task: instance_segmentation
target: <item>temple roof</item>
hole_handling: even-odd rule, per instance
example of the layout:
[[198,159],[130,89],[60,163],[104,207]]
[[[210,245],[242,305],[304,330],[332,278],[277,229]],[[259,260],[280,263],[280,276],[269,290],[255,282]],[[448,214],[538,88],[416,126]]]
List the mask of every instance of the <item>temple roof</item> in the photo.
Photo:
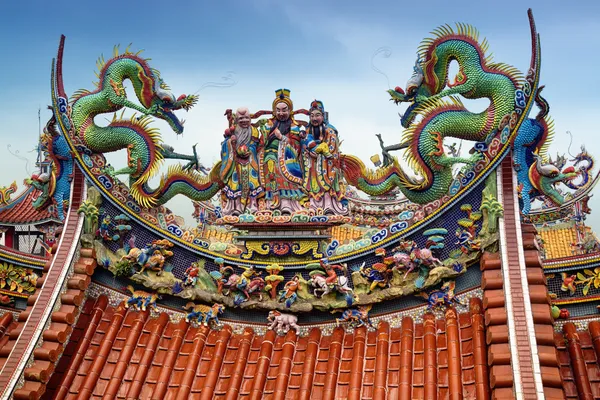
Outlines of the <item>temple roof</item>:
[[[161,306],[158,314],[124,309],[121,296],[88,287],[97,264],[93,249],[81,248],[65,288],[42,334],[42,343],[33,351],[33,361],[23,371],[23,385],[14,391],[15,398],[51,398],[64,399],[109,397],[128,398],[319,398],[430,398],[432,393],[441,398],[513,398],[514,376],[512,372],[504,281],[501,276],[502,261],[499,253],[485,253],[481,260],[483,299],[471,298],[468,311],[459,315],[453,307],[436,316],[430,312],[407,313],[414,316],[376,315],[380,321],[376,328],[336,329],[335,324],[303,325],[299,336],[293,331],[280,336],[263,325],[229,321],[219,330],[187,324],[181,311]],[[524,225],[522,232],[524,250],[538,352],[543,360],[543,382],[546,399],[562,398],[562,389],[547,291],[535,239],[535,227]],[[34,296],[28,300],[29,307],[14,321],[8,322],[7,334],[0,341],[0,368],[17,348],[26,324],[32,323],[38,303]],[[38,281],[38,287],[52,273],[59,273],[53,268]],[[67,219],[67,232],[72,232],[70,216],[76,213],[74,208]],[[61,247],[56,257],[69,250]],[[53,266],[59,268],[66,264],[61,262]]]
[[[565,349],[555,340],[551,310],[533,225],[505,226],[508,251],[504,260],[499,253],[484,252],[480,260],[483,300],[471,298],[468,312],[460,314],[452,307],[437,315],[419,310],[404,317],[388,314],[374,316],[381,321],[373,328],[345,329],[334,324],[304,325],[299,336],[294,330],[279,336],[264,325],[229,321],[219,330],[185,323],[183,312],[161,305],[158,314],[124,309],[123,297],[89,287],[97,265],[95,249],[79,248],[77,258],[72,258],[83,222],[77,212],[83,189],[83,177],[76,173],[74,201],[67,217],[63,241],[47,273],[37,281],[39,291],[28,299],[28,308],[15,318],[6,313],[0,320],[0,366],[7,381],[17,361],[26,356],[31,358],[20,374],[22,384],[13,391],[14,398],[142,398],[332,398],[366,399],[383,398],[430,398],[434,393],[439,398],[511,398],[518,384],[531,388],[533,384],[514,374],[510,365],[517,356],[523,372],[531,364],[528,340],[510,339],[508,323],[517,323],[516,334],[530,335],[522,323],[526,311],[531,313],[535,344],[540,361],[543,389],[547,399],[563,398],[563,381],[577,375],[573,382],[579,395],[582,378],[574,360],[569,366],[556,358]],[[517,308],[518,291],[525,278],[531,302],[529,310]],[[29,355],[24,350],[31,342],[31,330],[40,327],[40,340]],[[56,294],[56,302],[44,317],[51,292]],[[517,250],[517,245],[523,246],[524,276]],[[509,288],[515,294],[508,310],[506,293]],[[505,207],[506,216],[517,209],[512,205]],[[573,384],[564,390],[571,396]],[[514,239],[520,232],[522,243]],[[507,187],[504,192],[512,193],[512,187]]]
[[108,298],[102,294],[97,300],[87,299],[64,353],[46,388],[48,399],[54,394],[60,398],[75,399],[88,394],[94,399],[108,395],[112,397],[173,399],[196,397],[202,392],[203,398],[257,398],[269,395],[284,398],[379,398],[385,391],[390,398],[422,398],[435,391],[441,399],[461,393],[467,399],[489,397],[487,358],[481,301],[473,298],[470,312],[458,315],[454,309],[448,309],[443,319],[438,319],[431,313],[425,314],[422,322],[416,324],[410,316],[403,319],[400,327],[391,328],[384,320],[377,329],[367,330],[365,326],[346,333],[343,328],[327,329],[313,328],[307,336],[298,337],[294,331],[278,336],[274,331],[256,332],[249,328],[235,332],[226,324],[221,330],[192,326],[182,319],[177,322],[170,321],[166,313],[151,318],[148,312],[129,311],[121,304],[115,307],[108,305]]
[[0,207],[0,225],[35,225],[50,222],[62,223],[58,219],[49,212],[48,208],[42,209],[37,209],[33,207],[33,201],[38,194],[36,188],[30,187],[10,203],[8,205]]
[[562,225],[561,227],[553,228],[538,228],[538,233],[544,242],[545,256],[546,260],[573,256],[573,243],[577,242],[577,234],[575,226]]

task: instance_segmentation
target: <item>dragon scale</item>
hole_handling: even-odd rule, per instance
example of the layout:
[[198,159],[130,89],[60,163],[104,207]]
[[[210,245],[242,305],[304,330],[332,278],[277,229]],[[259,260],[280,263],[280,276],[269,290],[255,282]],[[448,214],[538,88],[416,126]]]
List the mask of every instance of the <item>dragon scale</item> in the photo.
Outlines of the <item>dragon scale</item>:
[[[99,82],[95,91],[80,90],[72,97],[71,114],[75,132],[82,140],[87,149],[95,153],[107,153],[127,149],[127,167],[115,172],[114,175],[127,174],[130,178],[130,193],[144,208],[163,204],[177,194],[183,194],[195,200],[207,200],[216,194],[220,188],[217,174],[210,174],[209,180],[194,171],[189,171],[177,166],[169,169],[167,176],[162,178],[160,187],[154,191],[147,186],[149,179],[156,175],[164,159],[162,143],[158,130],[149,126],[152,116],[166,121],[177,134],[183,133],[183,125],[172,112],[182,109],[189,110],[196,101],[196,96],[187,96],[183,95],[176,99],[168,90],[157,71],[150,68],[146,60],[126,50],[124,54],[115,56],[106,62],[100,60]],[[133,109],[143,115],[139,117],[133,116],[129,119],[119,119],[116,115],[107,127],[99,126],[94,121],[95,116],[106,113],[112,113],[125,108]],[[123,84],[124,80],[129,80],[141,105],[134,103],[127,99]]]
[[[486,56],[487,42],[478,43],[478,32],[468,25],[458,24],[456,33],[447,25],[434,30],[434,38],[424,40],[419,49],[419,56],[413,76],[409,81],[406,93],[400,88],[388,91],[395,103],[406,102],[411,103],[401,122],[406,129],[403,139],[403,143],[410,143],[405,153],[405,159],[421,178],[414,178],[405,172],[396,159],[391,165],[376,172],[368,172],[360,160],[346,155],[343,161],[348,169],[346,175],[349,182],[361,190],[372,195],[382,194],[397,186],[410,201],[421,204],[431,202],[447,194],[453,179],[452,166],[457,163],[474,164],[479,158],[478,153],[469,158],[448,157],[443,150],[443,140],[448,137],[473,141],[483,141],[498,128],[503,117],[513,112],[515,105],[515,94],[522,76],[515,68],[502,64],[491,63],[490,57]],[[488,98],[491,105],[480,113],[469,112],[456,95],[469,99]],[[452,61],[458,62],[459,70],[453,82],[449,82],[448,71]],[[423,117],[415,123],[417,116]]]
[[[152,73],[144,60],[134,55],[127,55],[108,61],[99,75],[100,80],[97,90],[93,92],[82,90],[75,94],[72,101],[72,111],[71,116],[76,132],[82,137],[87,148],[94,152],[104,153],[116,151],[124,148],[128,149],[128,168],[120,172],[129,173],[133,179],[148,179],[153,169],[156,169],[161,158],[157,156],[160,143],[160,136],[156,130],[147,129],[146,120],[137,121],[134,117],[129,121],[117,120],[116,116],[107,127],[102,127],[95,124],[94,119],[99,114],[115,112],[125,107],[129,107],[146,114],[151,105],[152,93],[147,87],[152,85]],[[127,99],[123,83],[124,79],[129,79],[142,106],[138,106]]]

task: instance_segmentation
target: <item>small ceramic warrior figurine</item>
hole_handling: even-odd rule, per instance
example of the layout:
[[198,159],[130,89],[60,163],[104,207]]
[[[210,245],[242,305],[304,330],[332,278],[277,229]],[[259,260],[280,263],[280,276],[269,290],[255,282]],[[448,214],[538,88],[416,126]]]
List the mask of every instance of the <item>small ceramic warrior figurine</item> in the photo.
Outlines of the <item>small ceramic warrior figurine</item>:
[[248,211],[253,212],[258,209],[258,200],[264,196],[264,189],[261,185],[259,175],[259,163],[258,154],[261,150],[263,145],[259,131],[251,125],[251,115],[248,108],[239,108],[235,115],[235,125],[226,130],[225,140],[222,144],[220,177],[226,186],[221,190],[223,211],[227,215],[238,215]]
[[292,213],[304,209],[304,205],[309,200],[303,187],[303,173],[301,151],[301,132],[298,124],[294,119],[292,114],[293,108],[293,103],[289,96],[290,91],[286,88],[275,91],[277,96],[272,105],[274,118],[270,119],[263,127],[265,136],[265,144],[261,167],[261,179],[265,187],[267,203],[271,209],[277,209],[286,213]]
[[328,122],[322,101],[314,100],[311,104],[310,111],[310,123],[303,143],[304,173],[304,187],[310,198],[310,207],[314,209],[321,208],[325,213],[342,214],[348,214],[347,201],[345,197],[345,185],[342,180],[340,166],[338,132]]
[[284,288],[280,292],[279,302],[285,301],[286,308],[290,308],[294,304],[298,297],[297,292],[300,285],[299,276],[295,275],[292,279],[285,284]]
[[190,267],[188,267],[186,271],[184,273],[185,278],[186,278],[183,284],[185,286],[195,286],[197,282],[199,273],[199,268],[197,263],[192,263]]

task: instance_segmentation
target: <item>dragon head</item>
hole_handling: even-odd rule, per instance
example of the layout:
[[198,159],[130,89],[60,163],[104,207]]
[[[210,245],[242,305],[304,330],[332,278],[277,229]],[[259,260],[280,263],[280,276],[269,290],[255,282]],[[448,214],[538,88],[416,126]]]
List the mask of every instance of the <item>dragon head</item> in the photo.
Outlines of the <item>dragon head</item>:
[[562,170],[562,171],[553,164],[543,164],[542,159],[536,156],[536,159],[529,169],[529,177],[532,184],[538,191],[552,201],[555,205],[560,205],[564,203],[565,199],[561,191],[556,188],[557,184],[562,183],[566,184],[578,177],[579,173],[573,166],[570,166]]
[[406,85],[406,90],[403,90],[401,87],[397,86],[393,89],[388,90],[388,94],[391,96],[391,100],[396,104],[405,103],[411,103],[405,113],[401,117],[401,123],[403,127],[407,128],[413,121],[417,114],[414,112],[418,105],[421,99],[430,97],[431,95],[426,85],[423,85],[424,79],[424,73],[421,59],[418,57],[413,68],[413,73]]
[[24,183],[35,188],[38,192],[34,197],[32,202],[32,206],[37,209],[42,208],[47,204],[47,202],[51,197],[53,193],[50,192],[50,188],[51,180],[52,176],[46,172],[41,174],[35,174],[30,177],[32,178],[25,178]]
[[184,120],[179,120],[174,113],[174,111],[183,109],[189,111],[198,100],[198,95],[187,95],[183,94],[176,98],[169,88],[161,78],[155,74],[154,81],[154,94],[149,108],[152,110],[152,115],[158,118],[165,120],[177,134],[183,133]]

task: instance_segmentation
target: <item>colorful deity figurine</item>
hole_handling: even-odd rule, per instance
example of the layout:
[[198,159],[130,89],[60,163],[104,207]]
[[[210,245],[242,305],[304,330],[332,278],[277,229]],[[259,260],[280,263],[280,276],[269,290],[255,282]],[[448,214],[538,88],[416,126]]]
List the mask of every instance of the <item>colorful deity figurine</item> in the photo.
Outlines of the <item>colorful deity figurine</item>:
[[185,280],[183,284],[185,286],[195,286],[197,282],[200,269],[198,263],[194,262],[188,267],[184,273],[185,279]]
[[162,275],[165,266],[166,258],[172,257],[174,253],[168,249],[173,247],[173,243],[165,239],[154,240],[143,248],[134,247],[125,255],[121,257],[120,262],[127,261],[132,264],[140,266],[139,274],[141,274],[147,269],[155,271],[157,275]]
[[257,271],[252,267],[238,266],[244,271],[240,274],[232,273],[230,274],[228,270],[233,271],[232,267],[224,267],[220,263],[221,267],[219,272],[215,271],[210,272],[211,277],[217,282],[217,290],[221,293],[226,296],[233,292],[234,294],[234,305],[238,305],[249,300],[252,294],[258,294],[260,302],[262,300],[262,292],[265,286],[265,282],[261,276],[261,272]]
[[219,294],[223,294],[223,289],[225,285],[228,281],[230,276],[234,274],[234,269],[230,266],[225,266],[223,258],[218,257],[214,261],[219,267],[219,271],[211,271],[209,274],[215,281],[217,285],[217,291]]
[[264,143],[258,129],[251,125],[251,115],[248,108],[242,107],[237,110],[235,116],[235,125],[229,127],[225,132],[225,139],[222,144],[220,178],[225,184],[221,194],[224,213],[228,215],[238,215],[248,211],[253,212],[258,209],[258,199],[264,196],[264,189],[260,181],[259,161],[258,154],[262,150]]
[[304,181],[304,187],[310,197],[310,208],[315,209],[321,209],[326,213],[339,214],[344,215],[348,213],[347,204],[345,197],[346,188],[341,177],[338,132],[328,121],[322,101],[314,100],[311,104],[309,111],[310,115],[310,124],[306,132],[306,136],[303,141]]
[[[343,293],[352,292],[352,288],[348,284],[348,279],[345,275],[347,271],[347,267],[346,264],[330,264],[328,258],[322,258],[318,263],[314,263],[306,265],[306,269],[312,270],[310,274],[311,279],[310,283],[315,289],[314,293],[317,297],[317,291],[321,291],[323,296],[334,290]],[[338,275],[335,271],[341,271],[342,275]]]
[[285,304],[287,308],[291,307],[297,299],[297,292],[300,286],[300,275],[295,275],[292,279],[285,284],[284,288],[280,291],[279,302],[285,301]]
[[359,273],[369,281],[370,285],[367,293],[372,293],[374,289],[378,287],[383,288],[388,288],[393,277],[393,272],[395,264],[395,259],[392,257],[386,257],[386,250],[383,248],[378,248],[375,252],[376,255],[382,257],[382,262],[373,263],[370,267],[365,267],[365,262],[360,266]]
[[480,241],[474,238],[472,234],[466,230],[462,229],[457,229],[456,233],[457,241],[455,244],[462,246],[460,248],[461,252],[465,254],[469,254],[480,249]]
[[[315,297],[322,297],[332,292],[336,292],[342,294],[346,299],[348,306],[352,305],[356,300],[352,289],[349,285],[349,280],[345,273],[347,272],[347,268],[346,264],[339,265],[337,264],[333,265],[329,263],[328,259],[322,259],[317,263],[313,263],[306,266],[306,269],[312,270],[309,274],[311,278],[310,285],[314,288],[313,293]],[[342,271],[342,275],[337,275],[336,270]]]
[[115,241],[119,240],[120,236],[112,233],[113,227],[114,229],[114,224],[110,215],[104,214],[101,219],[96,235],[98,237],[105,241]]
[[289,96],[290,92],[288,89],[278,89],[276,93],[276,98],[272,103],[273,118],[261,127],[265,136],[265,145],[262,155],[261,172],[260,176],[266,191],[265,196],[268,206],[273,210],[277,209],[285,213],[291,213],[303,210],[305,205],[308,201],[308,197],[303,187],[301,132],[299,125],[293,118],[293,103]]

